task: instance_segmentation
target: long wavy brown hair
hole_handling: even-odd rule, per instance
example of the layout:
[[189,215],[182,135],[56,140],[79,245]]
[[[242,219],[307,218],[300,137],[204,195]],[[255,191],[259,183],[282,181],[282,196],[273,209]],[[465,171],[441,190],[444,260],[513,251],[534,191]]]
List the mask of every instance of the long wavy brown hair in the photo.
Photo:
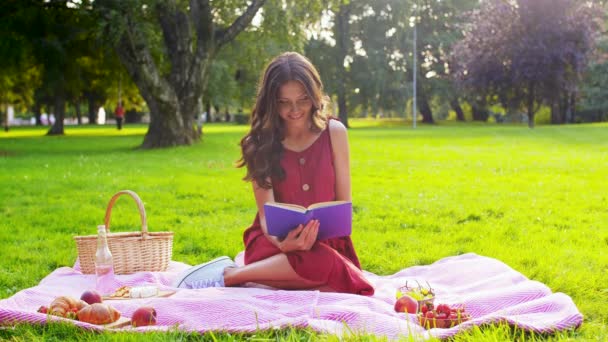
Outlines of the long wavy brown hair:
[[300,54],[293,52],[286,52],[274,58],[267,66],[259,84],[257,95],[251,118],[251,128],[248,134],[242,138],[240,144],[242,152],[242,157],[237,163],[237,167],[247,166],[247,173],[243,180],[254,181],[260,186],[267,189],[273,187],[269,179],[275,177],[283,180],[286,174],[280,165],[283,150],[282,142],[284,139],[284,123],[279,114],[277,102],[280,87],[289,81],[298,81],[303,85],[313,104],[310,130],[319,133],[326,127],[329,117],[325,110],[329,98],[323,93],[323,85],[318,72],[309,60]]

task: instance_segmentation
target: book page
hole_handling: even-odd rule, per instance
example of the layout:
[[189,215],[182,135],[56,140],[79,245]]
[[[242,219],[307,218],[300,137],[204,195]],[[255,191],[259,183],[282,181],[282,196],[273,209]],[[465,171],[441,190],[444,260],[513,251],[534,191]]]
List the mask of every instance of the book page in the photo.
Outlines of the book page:
[[316,208],[320,208],[333,206],[349,203],[349,201],[330,201],[328,202],[321,202],[313,204],[308,207],[308,210],[311,210]]
[[305,213],[307,210],[307,208],[294,204],[285,203],[273,202],[268,202],[264,204],[270,206],[274,207],[281,208],[298,212]]

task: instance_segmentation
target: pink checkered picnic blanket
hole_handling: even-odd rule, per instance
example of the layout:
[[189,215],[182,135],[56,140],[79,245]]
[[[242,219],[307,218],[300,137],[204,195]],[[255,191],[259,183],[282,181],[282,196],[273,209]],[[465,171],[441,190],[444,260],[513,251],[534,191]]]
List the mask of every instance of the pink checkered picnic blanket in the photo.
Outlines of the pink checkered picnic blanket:
[[[129,326],[121,329],[137,331],[179,329],[203,332],[210,331],[253,332],[259,329],[294,327],[309,327],[318,331],[341,335],[355,333],[365,333],[394,338],[415,334],[423,338],[431,336],[446,338],[475,325],[492,322],[506,322],[527,330],[544,333],[576,328],[582,323],[583,317],[569,296],[562,293],[554,293],[542,283],[530,280],[498,260],[473,254],[466,254],[442,259],[430,265],[409,267],[391,276],[379,276],[366,271],[366,275],[376,288],[375,296],[369,297],[338,293],[323,293],[316,291],[288,291],[251,287],[181,290],[167,298],[150,298],[107,302],[128,318],[139,306],[152,305],[158,312],[157,326],[134,328]],[[0,301],[0,324],[12,324],[17,322],[46,323],[47,315],[35,312],[42,305],[48,306],[53,299],[60,295],[79,297],[84,290],[94,288],[95,276],[79,273],[77,263],[74,268],[64,267],[57,269],[41,281],[37,286],[20,291],[11,297]],[[452,328],[424,330],[413,315],[393,311],[396,290],[407,282],[431,283],[436,293],[436,303],[463,303],[473,319]],[[177,274],[189,266],[182,263],[172,262],[167,272],[146,272],[117,276],[117,285],[156,285],[162,290],[170,290],[169,284]],[[76,325],[91,329],[104,329],[87,323],[73,321]],[[243,259],[239,254],[237,262]]]

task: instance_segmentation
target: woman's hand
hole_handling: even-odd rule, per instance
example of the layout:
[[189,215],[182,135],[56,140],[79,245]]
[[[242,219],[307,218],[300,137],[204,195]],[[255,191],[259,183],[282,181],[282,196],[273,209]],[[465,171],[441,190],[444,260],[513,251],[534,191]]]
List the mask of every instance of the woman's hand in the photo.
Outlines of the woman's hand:
[[282,252],[301,251],[307,251],[311,249],[315,242],[317,238],[319,226],[320,225],[318,220],[311,220],[305,225],[300,225],[294,229],[290,231],[286,237],[282,241],[278,241],[277,246]]

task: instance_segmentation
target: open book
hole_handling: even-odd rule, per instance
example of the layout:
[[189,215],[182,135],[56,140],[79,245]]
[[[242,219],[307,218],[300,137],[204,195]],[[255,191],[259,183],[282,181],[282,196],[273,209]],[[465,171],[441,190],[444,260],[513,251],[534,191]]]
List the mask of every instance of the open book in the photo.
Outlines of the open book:
[[334,201],[330,202],[322,202],[313,204],[306,208],[298,205],[273,202],[264,203],[264,209],[268,233],[271,235],[283,238],[300,224],[304,225],[311,220],[316,219],[320,223],[317,240],[319,240],[350,235],[352,227],[352,203],[349,201]]

